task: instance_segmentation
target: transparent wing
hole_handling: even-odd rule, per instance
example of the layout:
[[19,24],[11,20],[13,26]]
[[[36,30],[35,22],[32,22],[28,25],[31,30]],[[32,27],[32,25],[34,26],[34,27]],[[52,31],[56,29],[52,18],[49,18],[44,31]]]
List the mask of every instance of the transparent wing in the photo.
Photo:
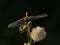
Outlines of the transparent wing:
[[[8,25],[8,28],[11,28],[20,26],[24,24],[25,22],[24,23],[24,18],[22,18],[17,21],[13,22]],[[27,18],[31,20],[33,19],[37,19],[49,16],[46,14],[40,14],[42,15],[30,16]]]
[[41,18],[49,16],[46,14],[40,14],[42,15],[30,16],[30,19],[40,19]]
[[17,21],[13,22],[8,25],[8,28],[11,28],[21,26],[23,23],[24,25],[24,18],[22,18]]

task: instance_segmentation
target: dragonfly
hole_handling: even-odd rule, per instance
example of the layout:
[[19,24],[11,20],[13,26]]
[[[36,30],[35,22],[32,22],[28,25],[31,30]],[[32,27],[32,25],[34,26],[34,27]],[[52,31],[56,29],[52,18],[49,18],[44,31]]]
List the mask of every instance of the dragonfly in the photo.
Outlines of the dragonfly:
[[25,22],[25,21],[29,20],[38,19],[49,16],[46,14],[46,13],[34,16],[28,16],[28,12],[26,12],[26,16],[18,20],[13,22],[8,25],[8,28],[13,28],[18,27],[24,24]]

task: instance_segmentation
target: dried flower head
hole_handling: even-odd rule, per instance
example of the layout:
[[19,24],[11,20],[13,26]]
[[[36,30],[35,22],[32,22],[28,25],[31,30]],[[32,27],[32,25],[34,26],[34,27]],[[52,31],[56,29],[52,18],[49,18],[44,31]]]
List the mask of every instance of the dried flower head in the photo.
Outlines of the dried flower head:
[[19,27],[19,31],[21,32],[25,31],[26,28],[28,28],[28,24],[31,28],[32,22],[30,20],[28,23],[23,25]]
[[25,25],[19,27],[19,31],[23,32],[27,26]]

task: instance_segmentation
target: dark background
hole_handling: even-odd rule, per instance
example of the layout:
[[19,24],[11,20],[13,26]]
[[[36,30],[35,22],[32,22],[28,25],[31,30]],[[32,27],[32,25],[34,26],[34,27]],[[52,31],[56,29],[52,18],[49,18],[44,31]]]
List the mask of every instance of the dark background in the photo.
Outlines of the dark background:
[[37,0],[33,0],[35,1],[29,0],[0,0],[0,45],[23,45],[23,42],[25,42],[24,38],[20,37],[24,35],[23,34],[21,35],[18,30],[19,29],[8,29],[7,26],[8,24],[23,17],[24,15],[25,17],[25,13],[27,9],[29,13],[29,15],[35,15],[43,13],[47,13],[48,14],[48,18],[46,18],[47,20],[45,21],[47,21],[46,25],[47,31],[46,29],[47,35],[46,39],[40,42],[37,42],[33,45],[37,44],[35,45],[60,45],[60,28],[58,27],[60,27],[59,23],[60,23],[59,21],[60,17],[60,2],[59,1],[55,1],[55,0],[54,1],[48,0],[39,0],[41,1]]

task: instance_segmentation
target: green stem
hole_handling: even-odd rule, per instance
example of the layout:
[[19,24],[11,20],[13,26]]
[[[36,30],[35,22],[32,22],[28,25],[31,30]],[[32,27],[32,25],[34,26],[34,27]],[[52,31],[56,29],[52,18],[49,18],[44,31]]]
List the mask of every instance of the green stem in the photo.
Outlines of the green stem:
[[28,42],[29,44],[30,42],[30,45],[32,44],[32,39],[30,37],[30,32],[32,25],[31,23],[29,26],[28,24],[27,30]]
[[30,27],[28,25],[27,35],[28,33],[28,42],[30,42],[30,35],[29,37],[30,33]]

